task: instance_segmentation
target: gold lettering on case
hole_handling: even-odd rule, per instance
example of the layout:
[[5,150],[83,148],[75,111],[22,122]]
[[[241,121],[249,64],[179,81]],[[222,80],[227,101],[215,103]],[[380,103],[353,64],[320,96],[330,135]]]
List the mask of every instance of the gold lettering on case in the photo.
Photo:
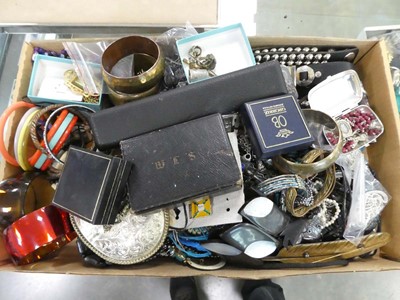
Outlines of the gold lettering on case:
[[189,151],[188,156],[191,161],[197,158],[196,157],[196,156],[194,152],[190,152]]
[[[178,165],[185,162],[190,161],[192,161],[196,159],[196,155],[195,152],[189,152],[184,156],[175,156],[170,159],[167,161],[163,160],[159,160],[154,162],[155,168],[158,170],[164,169],[165,168],[167,164],[171,164],[171,162],[173,166]],[[186,160],[185,158],[186,156]]]
[[281,115],[277,116],[275,116],[271,118],[271,122],[273,123],[276,128],[286,127],[287,125],[287,121],[285,117]]
[[271,116],[283,114],[287,112],[286,108],[284,104],[278,104],[270,106],[264,107],[263,106],[263,111],[266,117],[271,117]]
[[165,161],[163,160],[158,160],[160,161],[156,161],[155,164],[156,169],[164,169],[165,167]]
[[288,137],[294,133],[294,132],[290,130],[285,128],[286,129],[280,129],[278,133],[277,132],[276,137],[288,138]]
[[173,164],[175,165],[179,164],[179,156],[175,156],[174,158],[173,156]]

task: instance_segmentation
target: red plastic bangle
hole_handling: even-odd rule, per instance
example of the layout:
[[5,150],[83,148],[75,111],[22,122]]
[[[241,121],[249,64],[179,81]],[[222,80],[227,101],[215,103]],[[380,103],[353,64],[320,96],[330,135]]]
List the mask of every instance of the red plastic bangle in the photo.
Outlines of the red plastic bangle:
[[6,251],[10,254],[14,264],[19,265],[28,264],[39,260],[43,258],[47,255],[59,249],[75,238],[76,234],[71,226],[69,218],[69,214],[55,207],[50,205],[34,211],[17,220],[4,230],[4,238],[6,245]]
[[34,104],[25,102],[24,101],[20,101],[13,104],[6,109],[3,113],[0,118],[0,152],[4,158],[6,162],[14,166],[19,167],[19,165],[16,159],[9,154],[5,146],[4,141],[4,128],[7,121],[11,114],[16,110],[23,107],[27,108],[31,108],[35,106]]

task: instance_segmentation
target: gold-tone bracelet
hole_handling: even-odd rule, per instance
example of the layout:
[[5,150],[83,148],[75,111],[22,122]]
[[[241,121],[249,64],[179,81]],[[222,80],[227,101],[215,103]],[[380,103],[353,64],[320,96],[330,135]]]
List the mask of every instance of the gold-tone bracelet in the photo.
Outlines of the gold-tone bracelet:
[[327,127],[330,131],[334,131],[338,137],[338,142],[330,154],[325,157],[324,159],[310,163],[302,163],[294,162],[290,161],[282,156],[275,156],[273,159],[273,166],[283,173],[289,173],[296,174],[304,178],[306,178],[326,170],[332,165],[333,165],[339,156],[342,152],[343,144],[343,139],[342,134],[336,122],[328,115],[322,112],[310,109],[305,109],[303,111],[307,124],[310,128],[315,127],[315,125]]
[[110,99],[114,105],[121,105],[126,103],[144,98],[150,96],[159,92],[159,84],[158,84],[146,91],[140,93],[132,94],[128,94],[119,92],[112,90],[109,86],[108,90]]
[[[129,36],[120,39],[114,42],[107,47],[102,56],[102,72],[103,78],[107,85],[114,91],[129,94],[137,94],[147,91],[157,85],[163,76],[165,64],[163,55],[160,47],[152,40],[146,37],[140,36]],[[111,73],[113,68],[121,59],[134,54],[132,66],[136,69],[130,76],[117,76]]]
[[[285,201],[287,210],[295,217],[302,217],[315,208],[321,204],[332,192],[335,186],[336,182],[336,168],[334,163],[325,171],[326,173],[324,185],[315,197],[312,206],[301,205],[295,208],[295,202],[297,195],[297,191],[294,187],[287,190]],[[303,157],[302,162],[305,163],[311,163],[315,161],[319,156],[323,155],[323,151],[319,149],[320,150],[312,150]]]

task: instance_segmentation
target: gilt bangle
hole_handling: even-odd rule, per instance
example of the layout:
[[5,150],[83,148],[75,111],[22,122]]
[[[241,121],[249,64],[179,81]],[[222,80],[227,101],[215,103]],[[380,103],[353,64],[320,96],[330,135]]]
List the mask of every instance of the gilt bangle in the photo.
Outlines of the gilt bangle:
[[148,90],[139,93],[133,94],[128,94],[115,91],[113,89],[109,88],[108,87],[109,95],[109,96],[111,100],[114,105],[121,105],[129,102],[138,100],[152,95],[157,93],[159,90],[159,86],[158,84]]
[[50,205],[34,211],[26,215],[15,222],[5,229],[4,234],[4,238],[6,245],[6,249],[10,255],[15,265],[25,265],[39,260],[51,253],[59,249],[75,238],[76,235],[69,221],[69,214],[55,207]]
[[318,161],[310,163],[301,163],[293,162],[288,160],[282,156],[275,156],[273,159],[273,164],[277,169],[283,173],[289,173],[296,174],[304,178],[308,177],[321,172],[327,169],[334,164],[337,159],[342,152],[343,144],[343,139],[342,134],[336,122],[328,115],[322,112],[310,109],[305,109],[303,111],[307,124],[309,128],[321,127],[325,127],[334,132],[337,133],[338,138],[338,142],[335,146],[331,153],[324,158]]
[[[159,83],[163,75],[165,62],[161,49],[157,43],[146,37],[140,36],[128,36],[120,39],[114,42],[107,47],[102,56],[102,70],[103,78],[107,85],[114,91],[129,94],[135,94],[147,91]],[[122,59],[133,54],[133,62],[131,65],[133,75],[121,77],[112,74],[113,67]]]
[[[335,186],[336,180],[336,168],[334,163],[326,171],[325,179],[323,187],[319,190],[317,194],[314,198],[313,204],[308,206],[304,205],[295,206],[295,202],[298,194],[296,189],[291,188],[287,191],[285,200],[287,209],[293,216],[298,217],[302,217],[310,211],[320,205],[326,198],[330,196]],[[323,154],[323,150],[312,150],[303,157],[302,161],[305,163],[311,163],[318,157]]]

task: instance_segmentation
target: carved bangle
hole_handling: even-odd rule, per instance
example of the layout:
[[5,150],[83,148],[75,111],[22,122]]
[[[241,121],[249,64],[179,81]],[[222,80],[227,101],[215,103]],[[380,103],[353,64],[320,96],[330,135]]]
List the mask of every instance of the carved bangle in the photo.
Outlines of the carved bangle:
[[293,162],[288,160],[282,156],[275,156],[273,159],[273,164],[277,169],[283,173],[289,173],[296,174],[304,178],[308,177],[321,172],[327,169],[334,164],[337,159],[342,152],[343,144],[343,139],[342,134],[336,122],[328,115],[322,112],[314,110],[309,109],[305,109],[303,112],[307,123],[310,128],[315,127],[316,125],[321,127],[324,126],[335,132],[339,138],[338,137],[338,142],[330,154],[323,159],[315,162],[309,163],[301,163]]

